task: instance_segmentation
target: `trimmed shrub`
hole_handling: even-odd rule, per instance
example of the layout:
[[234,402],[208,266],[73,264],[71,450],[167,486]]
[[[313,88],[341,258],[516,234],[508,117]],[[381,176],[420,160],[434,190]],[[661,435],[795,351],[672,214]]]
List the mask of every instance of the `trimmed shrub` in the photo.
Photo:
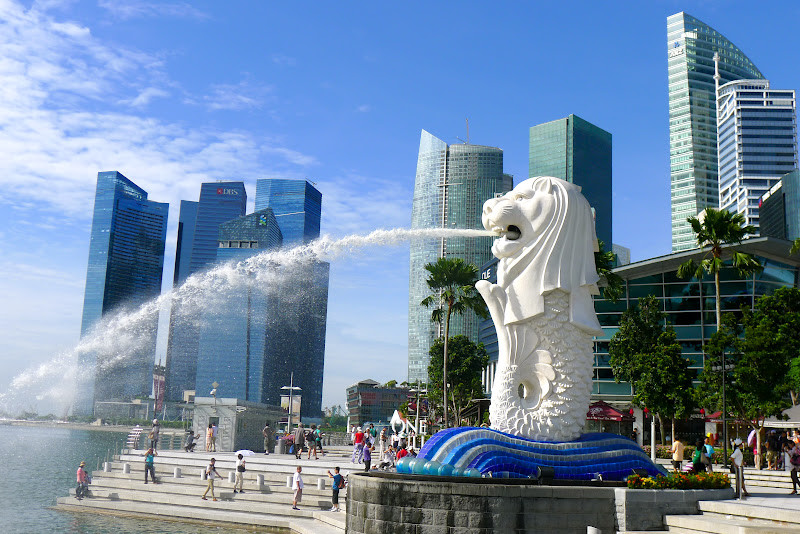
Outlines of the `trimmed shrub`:
[[716,472],[714,473],[700,473],[696,474],[690,473],[672,473],[667,476],[647,477],[643,477],[636,475],[632,475],[627,478],[628,488],[633,489],[722,489],[730,487],[730,480],[728,474]]

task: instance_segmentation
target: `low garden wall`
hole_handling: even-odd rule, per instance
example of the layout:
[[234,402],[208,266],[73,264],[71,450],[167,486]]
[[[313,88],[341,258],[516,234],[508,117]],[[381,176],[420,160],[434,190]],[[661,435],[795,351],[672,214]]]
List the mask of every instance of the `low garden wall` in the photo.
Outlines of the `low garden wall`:
[[346,524],[348,534],[386,533],[393,534],[457,534],[522,533],[585,534],[589,525],[607,534],[622,530],[663,530],[663,516],[667,514],[698,514],[697,501],[732,498],[732,490],[630,490],[613,483],[586,483],[582,485],[533,485],[526,480],[413,476],[382,473],[349,475]]

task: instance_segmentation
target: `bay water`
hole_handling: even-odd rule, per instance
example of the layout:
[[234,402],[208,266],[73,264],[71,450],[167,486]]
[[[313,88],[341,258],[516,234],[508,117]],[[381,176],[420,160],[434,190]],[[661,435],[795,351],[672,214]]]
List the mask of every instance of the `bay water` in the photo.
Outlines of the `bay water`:
[[3,533],[44,533],[131,534],[155,533],[176,534],[245,534],[253,531],[218,526],[211,524],[195,524],[161,520],[154,518],[140,519],[85,512],[70,512],[54,509],[57,498],[69,496],[69,490],[76,486],[76,472],[80,462],[85,461],[89,472],[102,470],[97,468],[114,450],[119,451],[126,437],[126,433],[82,429],[4,425],[0,422],[0,528]]

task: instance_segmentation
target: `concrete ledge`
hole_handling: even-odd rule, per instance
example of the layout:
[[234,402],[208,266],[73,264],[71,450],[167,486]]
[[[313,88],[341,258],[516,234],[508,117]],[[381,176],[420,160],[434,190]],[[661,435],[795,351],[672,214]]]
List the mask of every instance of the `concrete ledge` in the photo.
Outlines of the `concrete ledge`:
[[465,532],[566,533],[584,534],[590,526],[603,532],[664,530],[664,516],[669,515],[699,514],[698,501],[732,499],[733,490],[630,490],[617,484],[567,485],[542,486],[523,480],[432,477],[363,473],[349,476],[346,523],[348,534],[365,534],[375,532],[394,534],[428,534]]

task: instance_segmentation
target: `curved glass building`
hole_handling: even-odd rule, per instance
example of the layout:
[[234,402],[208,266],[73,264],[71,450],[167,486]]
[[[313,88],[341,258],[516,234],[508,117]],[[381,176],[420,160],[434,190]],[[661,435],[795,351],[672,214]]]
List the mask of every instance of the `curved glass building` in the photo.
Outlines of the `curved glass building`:
[[[439,228],[472,229],[482,228],[481,217],[483,203],[497,194],[512,190],[512,177],[503,173],[503,151],[499,148],[468,144],[450,145],[423,130],[421,135],[412,208],[412,229]],[[430,347],[435,339],[440,336],[439,326],[431,321],[431,309],[419,305],[430,293],[425,265],[442,257],[459,257],[479,268],[491,258],[492,237],[474,238],[422,239],[412,241],[410,251],[409,309],[408,315],[409,343],[408,382],[426,382]],[[471,313],[464,316],[452,316],[449,336],[463,334],[478,342],[478,317]]]
[[690,250],[696,246],[694,236],[686,219],[709,207],[717,208],[719,199],[718,180],[716,103],[713,56],[716,51],[720,56],[719,70],[720,85],[739,79],[764,79],[763,75],[748,57],[724,36],[706,24],[684,12],[667,17],[668,82],[670,149],[671,206],[672,251]]

